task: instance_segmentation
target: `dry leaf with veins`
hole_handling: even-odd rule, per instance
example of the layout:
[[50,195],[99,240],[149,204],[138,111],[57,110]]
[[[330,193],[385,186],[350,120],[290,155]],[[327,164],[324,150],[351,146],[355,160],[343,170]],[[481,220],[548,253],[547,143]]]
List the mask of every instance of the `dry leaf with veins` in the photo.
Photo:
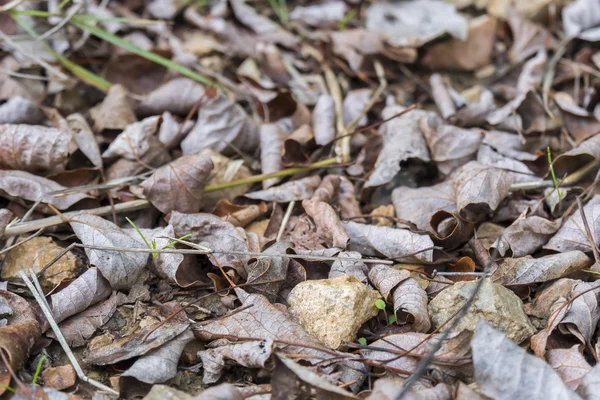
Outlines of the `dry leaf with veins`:
[[111,158],[121,156],[131,161],[140,160],[150,149],[150,147],[159,145],[159,142],[155,135],[161,123],[161,116],[153,116],[127,126],[109,146],[107,150],[102,155],[103,158]]
[[448,180],[441,183],[428,187],[413,188],[401,186],[395,189],[392,193],[392,199],[396,212],[396,216],[400,219],[411,222],[416,225],[419,230],[432,230],[431,219],[433,215],[440,211],[446,211],[450,213],[457,213],[455,199],[454,189],[452,181]]
[[438,168],[443,174],[448,175],[454,170],[470,161],[474,160],[481,143],[483,131],[479,129],[465,129],[450,125],[446,125],[439,117],[423,118],[420,122],[420,128],[426,140],[431,153],[432,160],[437,163]]
[[264,368],[271,357],[274,346],[273,339],[267,339],[262,341],[255,340],[218,346],[197,352],[202,362],[203,370],[202,381],[208,384],[214,383],[218,381],[222,375],[229,360],[248,368]]
[[483,165],[473,161],[463,166],[454,176],[452,180],[456,197],[456,204],[460,214],[468,220],[474,220],[483,213],[487,213],[496,210],[502,201],[508,194],[514,179],[508,172],[497,168]]
[[321,182],[321,178],[317,175],[313,175],[302,179],[295,180],[264,190],[247,193],[244,196],[251,199],[284,203],[292,201],[302,200],[310,198]]
[[535,258],[528,256],[517,258],[506,258],[498,264],[498,268],[492,273],[491,277],[494,282],[506,285],[525,285],[533,283],[540,283],[557,279],[564,277],[588,267],[592,264],[592,261],[587,255],[580,251],[568,251],[568,252],[556,254]]
[[557,177],[561,177],[573,172],[593,161],[600,159],[600,134],[597,134],[584,141],[578,146],[560,155],[554,160],[553,165]]
[[[380,132],[383,136],[383,147],[379,154],[373,171],[366,182],[365,187],[372,187],[382,185],[391,181],[401,168],[400,163],[409,159],[418,159],[426,162],[430,161],[429,153],[425,139],[419,127],[420,120],[435,115],[434,113],[422,110],[416,109],[393,119],[380,127]],[[381,117],[384,120],[392,117],[406,108],[395,105],[393,106],[387,106],[383,111]]]
[[329,272],[328,278],[333,278],[345,275],[349,275],[353,276],[363,283],[368,284],[368,277],[367,279],[368,268],[365,263],[361,261],[362,257],[360,253],[353,251],[349,251],[347,252],[340,252],[336,257],[343,258],[353,258],[357,261],[340,260],[340,259],[334,261]]
[[[263,174],[268,174],[280,171],[282,167],[283,142],[285,134],[278,124],[272,123],[262,124],[259,132],[260,136],[261,164],[261,170]],[[275,185],[281,181],[281,178],[271,178],[263,181],[262,184],[264,189],[268,189],[270,187]]]
[[529,354],[510,340],[502,333],[496,330],[484,321],[480,320],[471,343],[476,384],[479,390],[483,395],[496,399],[529,399],[536,400],[559,399],[580,399],[580,397],[570,390],[560,377],[544,360]]
[[504,230],[503,234],[499,237],[494,246],[502,257],[513,257],[517,258],[532,254],[541,249],[558,230],[561,224],[561,219],[552,221],[547,219],[536,216],[531,216],[524,218],[519,218]]
[[181,143],[181,148],[184,154],[193,154],[209,148],[221,153],[231,154],[237,151],[253,153],[259,143],[259,133],[251,118],[239,104],[232,101],[221,92],[207,100],[199,109],[197,122],[188,135]]
[[204,87],[190,78],[174,78],[146,95],[142,102],[137,108],[137,112],[144,116],[156,115],[166,111],[183,117],[187,116],[194,106],[204,98],[207,94]]
[[92,163],[96,168],[103,169],[103,162],[99,147],[94,134],[87,122],[84,116],[78,113],[69,115],[66,119],[66,121],[73,135],[73,137],[79,149]]
[[62,290],[50,296],[50,302],[54,319],[59,323],[72,316],[82,312],[91,306],[109,297],[112,291],[109,281],[103,277],[98,268],[90,268]]
[[590,229],[592,237],[588,238],[584,223],[579,209],[575,210],[574,212],[566,221],[543,248],[561,252],[565,252],[577,250],[587,252],[592,252],[592,246],[590,239],[596,246],[600,244],[600,195],[595,195],[583,208],[587,223]]
[[[0,350],[3,352],[13,371],[19,370],[27,359],[34,345],[40,337],[42,332],[39,322],[34,311],[30,306],[29,303],[19,296],[5,290],[0,290],[0,299],[12,310],[12,314],[8,318],[7,325],[0,327]],[[11,379],[11,375],[4,361],[0,361],[0,395],[6,391]]]
[[546,359],[548,363],[558,374],[570,389],[576,391],[582,381],[582,379],[592,368],[579,349],[582,345],[575,345],[567,349],[555,349],[549,350],[546,354]]
[[422,235],[403,229],[398,229],[361,224],[353,222],[348,222],[343,224],[346,231],[350,239],[349,250],[358,252],[365,256],[372,256],[377,257],[382,255],[389,258],[396,259],[400,259],[404,262],[427,263],[433,263],[433,243],[428,235]]
[[[81,312],[62,322],[59,326],[63,335],[70,347],[79,347],[84,346],[93,335],[97,329],[107,323],[116,311],[118,304],[126,297],[121,293],[115,293],[106,300],[86,308]],[[53,332],[49,332],[46,335],[56,340],[56,338]]]
[[255,292],[260,293],[266,296],[272,301],[277,301],[277,296],[286,279],[290,262],[290,258],[286,257],[278,257],[274,255],[283,254],[293,254],[292,243],[279,241],[275,243],[263,251],[263,255],[249,260],[247,267],[247,283],[252,285],[247,288],[248,292]]
[[[145,253],[124,252],[113,250],[98,250],[86,247],[85,251],[91,265],[95,265],[109,282],[112,288],[116,290],[126,290],[132,287],[145,267],[149,254]],[[83,244],[96,246],[147,249],[144,243],[133,238],[111,222],[97,216],[82,213],[70,218],[70,224],[74,232]]]
[[186,330],[170,341],[144,355],[138,359],[124,372],[120,375],[119,384],[121,391],[121,396],[129,398],[136,394],[140,394],[138,390],[144,395],[147,391],[147,385],[141,385],[142,388],[137,387],[140,382],[145,384],[152,385],[158,383],[163,383],[175,377],[180,357],[185,346],[195,338],[193,334],[190,330]]
[[71,133],[65,130],[34,125],[12,124],[1,124],[0,129],[0,168],[19,170],[30,172],[50,172],[63,170],[71,154],[77,149]]
[[374,265],[369,272],[369,279],[380,292],[386,301],[390,302],[390,294],[392,294],[394,312],[400,323],[413,323],[412,329],[417,332],[428,332],[431,326],[427,307],[428,299],[427,294],[421,285],[417,281],[410,277],[410,272],[406,270],[399,270],[383,265]]
[[91,196],[81,192],[62,195],[62,194],[53,195],[49,193],[66,190],[67,188],[51,180],[22,171],[6,171],[0,171],[0,196],[4,197],[20,199],[34,202],[39,201],[43,203],[50,204],[61,210],[69,208],[78,202]]
[[[174,211],[171,215],[169,222],[173,227],[177,236],[181,236],[187,234],[191,235],[188,240],[205,247],[216,250],[241,252],[260,251],[252,242],[250,236],[241,228],[237,228],[231,224],[222,220],[214,215],[205,213],[191,214],[185,214]],[[216,253],[209,257],[210,262],[217,266],[219,265],[224,268],[233,268],[239,276],[246,279],[247,275],[245,266],[250,257],[246,255],[234,254]]]
[[205,185],[213,168],[213,163],[207,155],[195,154],[180,157],[168,164],[154,171],[153,175],[141,183],[145,195],[155,207],[165,214],[174,211],[185,213],[194,213],[200,211]]
[[90,110],[91,117],[94,121],[94,129],[98,133],[106,129],[111,130],[123,130],[137,121],[136,117],[131,104],[127,96],[127,90],[121,85],[112,85],[103,101],[98,105]]

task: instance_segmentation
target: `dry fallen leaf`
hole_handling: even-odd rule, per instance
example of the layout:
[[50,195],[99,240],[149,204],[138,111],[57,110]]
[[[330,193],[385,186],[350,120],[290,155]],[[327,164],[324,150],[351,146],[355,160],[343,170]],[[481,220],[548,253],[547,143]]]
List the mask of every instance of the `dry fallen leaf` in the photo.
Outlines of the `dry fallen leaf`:
[[596,195],[585,205],[583,209],[592,237],[588,238],[587,234],[580,211],[576,210],[564,223],[557,232],[544,247],[546,249],[563,252],[578,250],[588,252],[592,251],[592,247],[590,240],[597,246],[600,242],[600,219],[600,196]]
[[286,203],[292,201],[302,200],[310,198],[313,194],[314,190],[319,186],[321,179],[318,175],[314,175],[301,179],[292,181],[267,189],[245,194],[245,196],[251,199]]
[[99,133],[106,129],[109,130],[124,130],[130,125],[136,122],[137,120],[130,101],[127,96],[127,90],[121,85],[113,85],[102,102],[102,103],[91,109],[90,112],[91,116],[94,121],[94,130]]
[[312,127],[316,144],[322,146],[330,143],[335,139],[336,133],[335,122],[336,124],[335,106],[333,97],[323,94],[318,99],[312,114]]
[[537,399],[541,400],[550,398],[573,399],[581,399],[568,388],[557,373],[553,371],[551,367],[542,360],[527,353],[500,332],[482,320],[478,325],[471,343],[473,351],[473,361],[475,372],[475,378],[479,391],[486,396],[498,399],[511,399],[518,398]]
[[154,142],[159,141],[155,136],[161,122],[160,116],[153,116],[138,122],[134,122],[126,127],[109,146],[107,150],[102,155],[103,158],[111,158],[121,156],[130,160],[139,160],[147,154]]
[[[8,318],[7,326],[0,326],[0,350],[3,351],[13,371],[20,369],[22,365],[26,360],[34,345],[41,335],[41,328],[35,312],[31,307],[24,299],[17,295],[4,290],[0,290],[0,297],[11,309],[12,313]],[[0,364],[0,394],[6,391],[11,379],[11,375],[3,360]]]
[[[116,290],[131,288],[141,273],[146,264],[149,253],[136,253],[113,250],[97,250],[86,247],[85,251],[91,265],[95,266],[110,283],[111,287]],[[117,226],[103,218],[82,213],[71,218],[70,225],[77,236],[83,244],[96,246],[146,249],[145,245],[124,232]]]
[[145,195],[152,204],[163,213],[167,214],[172,211],[176,211],[184,213],[194,213],[200,211],[204,189],[206,183],[213,168],[213,164],[208,156],[200,154],[183,156],[168,164],[156,170],[153,175],[141,183]]
[[580,386],[582,379],[592,368],[579,349],[580,345],[575,345],[568,349],[553,349],[547,352],[546,357],[548,363],[558,374],[570,389],[576,391],[579,386]]
[[50,128],[43,126],[15,124],[1,124],[0,129],[0,168],[19,170],[30,172],[51,172],[63,170],[70,156],[77,148],[70,132],[60,129]]
[[[261,160],[261,169],[263,174],[268,174],[277,172],[282,169],[282,159],[283,149],[284,133],[278,124],[272,123],[262,124],[259,131],[260,138]],[[271,178],[263,181],[263,188],[266,189],[279,183],[281,179],[279,178]]]
[[16,96],[10,98],[7,102],[0,106],[0,124],[25,124],[34,125],[41,124],[45,119],[44,115],[37,106],[37,105],[24,97]]
[[541,249],[558,230],[562,221],[560,219],[553,221],[536,216],[531,216],[526,218],[519,218],[508,227],[504,231],[501,237],[499,237],[494,246],[502,257],[513,257],[517,258],[532,254]]

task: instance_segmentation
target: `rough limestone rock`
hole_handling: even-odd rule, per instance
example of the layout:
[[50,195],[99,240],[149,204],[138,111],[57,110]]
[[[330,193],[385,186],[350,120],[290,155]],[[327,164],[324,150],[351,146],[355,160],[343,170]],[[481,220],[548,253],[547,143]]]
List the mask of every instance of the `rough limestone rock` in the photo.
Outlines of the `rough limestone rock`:
[[290,293],[288,300],[289,311],[307,331],[313,334],[324,344],[333,350],[340,347],[343,341],[354,341],[361,325],[378,314],[378,310],[373,303],[382,296],[375,290],[369,289],[355,277],[348,275],[344,275],[330,279],[305,281],[297,285]]
[[[506,334],[506,336],[515,342],[520,343],[534,334],[536,330],[523,310],[523,303],[513,292],[501,285],[493,283],[490,279],[486,279],[475,301],[456,328],[457,333],[465,329],[474,331],[480,318],[482,318],[495,327]],[[457,283],[439,293],[430,303],[428,308],[431,320],[436,328],[452,317],[466,302],[477,285],[477,281],[468,281]]]

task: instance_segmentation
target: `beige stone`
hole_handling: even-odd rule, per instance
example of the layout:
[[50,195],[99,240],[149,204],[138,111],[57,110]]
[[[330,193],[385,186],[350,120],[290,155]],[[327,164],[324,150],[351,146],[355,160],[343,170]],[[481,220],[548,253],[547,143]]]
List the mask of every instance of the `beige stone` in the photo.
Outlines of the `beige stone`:
[[378,314],[378,310],[374,304],[376,300],[382,298],[378,291],[368,288],[355,277],[348,275],[343,275],[338,277],[330,279],[306,281],[298,284],[290,293],[288,300],[289,311],[307,331],[315,336],[324,344],[333,349],[339,348],[343,341],[354,341],[359,329],[364,323]]
[[[499,330],[505,333],[507,337],[515,342],[520,343],[533,335],[536,330],[523,310],[523,303],[512,291],[498,284],[493,283],[488,277],[483,284],[474,302],[455,329],[456,333],[465,330],[475,331],[479,318],[483,319]],[[437,328],[456,315],[459,309],[463,307],[477,285],[478,281],[457,282],[452,286],[440,292],[430,303],[428,308],[432,324]]]

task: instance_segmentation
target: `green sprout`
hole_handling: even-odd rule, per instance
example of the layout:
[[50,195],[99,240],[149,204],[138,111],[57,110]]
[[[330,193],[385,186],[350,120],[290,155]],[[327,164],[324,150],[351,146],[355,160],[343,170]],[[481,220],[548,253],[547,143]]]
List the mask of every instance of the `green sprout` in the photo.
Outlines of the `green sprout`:
[[288,15],[287,0],[268,0],[271,7],[275,13],[277,15],[283,26],[287,26],[288,22]]
[[346,25],[355,17],[357,13],[357,9],[353,9],[343,16],[343,17],[338,23],[338,29],[339,31],[343,31],[346,29]]
[[563,196],[562,192],[559,187],[559,183],[556,177],[553,165],[550,146],[547,146],[547,157],[549,165],[549,168],[554,185],[555,189],[558,193],[559,203],[562,202]]
[[[135,230],[139,235],[143,241],[150,250],[157,250],[157,245],[155,239],[152,240],[152,242],[149,242],[134,222],[130,218],[126,217],[125,218],[127,221]],[[162,250],[166,249],[171,247],[177,243],[177,241],[172,241],[160,249]],[[183,240],[191,236],[191,234],[186,234],[177,240]],[[152,252],[152,258],[154,259],[158,257],[158,253]]]
[[384,311],[386,317],[387,325],[390,325],[396,322],[397,318],[395,314],[389,315],[388,314],[386,310],[386,304],[383,300],[379,299],[375,301],[375,307],[379,309]]
[[40,375],[44,361],[47,359],[46,355],[41,355],[43,356],[39,359],[32,381],[32,385],[35,385]]
[[367,342],[366,338],[362,337],[358,339],[358,342],[363,346],[367,346]]

